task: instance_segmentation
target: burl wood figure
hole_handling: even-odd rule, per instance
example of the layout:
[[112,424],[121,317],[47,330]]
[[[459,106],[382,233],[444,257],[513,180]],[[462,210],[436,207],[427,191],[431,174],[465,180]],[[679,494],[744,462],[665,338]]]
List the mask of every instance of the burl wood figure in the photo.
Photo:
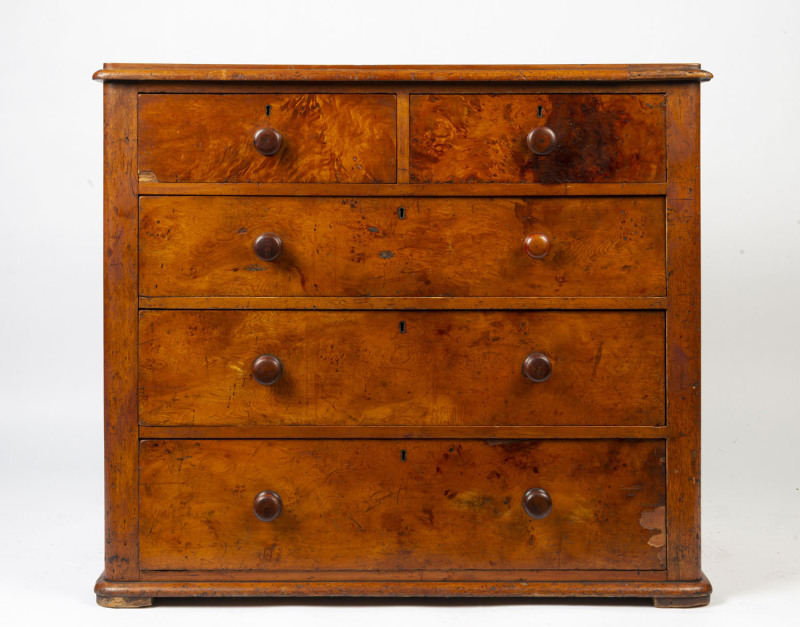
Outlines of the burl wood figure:
[[324,596],[465,597],[646,597],[662,608],[707,605],[712,588],[700,569],[700,291],[699,84],[712,76],[697,65],[511,66],[211,66],[108,64],[94,76],[104,82],[106,569],[94,587],[99,605],[142,608],[158,597]]

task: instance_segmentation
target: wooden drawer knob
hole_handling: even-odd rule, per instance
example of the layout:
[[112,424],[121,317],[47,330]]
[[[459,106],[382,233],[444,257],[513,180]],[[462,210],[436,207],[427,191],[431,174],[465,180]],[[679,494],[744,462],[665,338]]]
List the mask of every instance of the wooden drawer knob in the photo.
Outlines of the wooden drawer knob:
[[541,156],[549,154],[555,149],[557,141],[556,135],[553,130],[546,126],[541,126],[530,131],[527,137],[527,145],[529,149],[533,154]]
[[532,259],[540,259],[545,257],[549,253],[551,246],[550,240],[547,235],[540,233],[534,233],[526,237],[524,241],[524,250]]
[[531,353],[524,360],[522,368],[523,374],[532,381],[537,383],[546,381],[551,376],[552,370],[552,365],[550,359],[545,355],[541,353]]
[[527,491],[523,497],[522,504],[527,515],[534,519],[543,519],[552,511],[552,501],[550,496],[547,491],[541,488],[532,488]]
[[267,490],[260,493],[255,497],[253,505],[255,516],[260,520],[266,522],[270,522],[279,517],[282,511],[282,501],[279,495],[272,491]]
[[273,261],[279,257],[283,250],[283,244],[281,238],[277,235],[273,233],[263,233],[257,237],[254,243],[254,251],[257,257],[268,262]]
[[252,371],[254,379],[260,384],[267,386],[272,385],[278,381],[282,373],[283,369],[282,362],[276,356],[269,354],[265,354],[256,358],[252,365]]
[[262,128],[257,130],[254,136],[253,143],[257,151],[264,156],[272,156],[279,152],[282,146],[283,141],[283,137],[280,132],[273,128]]

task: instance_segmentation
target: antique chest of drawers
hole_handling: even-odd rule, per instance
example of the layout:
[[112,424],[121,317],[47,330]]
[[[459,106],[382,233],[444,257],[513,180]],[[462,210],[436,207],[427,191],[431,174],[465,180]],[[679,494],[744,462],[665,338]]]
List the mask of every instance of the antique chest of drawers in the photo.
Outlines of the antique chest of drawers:
[[711,587],[700,570],[699,87],[712,76],[695,65],[423,67],[158,66],[111,64],[94,74],[104,85],[106,559],[96,591],[100,605],[134,608],[170,596],[591,596],[652,598],[658,606],[689,607],[708,603]]

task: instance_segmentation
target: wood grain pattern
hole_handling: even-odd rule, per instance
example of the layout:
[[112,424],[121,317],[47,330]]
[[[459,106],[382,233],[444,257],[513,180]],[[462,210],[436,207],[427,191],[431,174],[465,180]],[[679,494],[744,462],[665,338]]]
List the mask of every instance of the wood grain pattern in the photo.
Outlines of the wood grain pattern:
[[[600,95],[495,95],[412,95],[410,99],[410,132],[411,138],[409,171],[411,183],[522,183],[663,182],[666,177],[664,96],[655,94],[625,95],[616,94]],[[530,130],[545,125],[552,129],[558,138],[557,148],[550,154],[539,156],[532,154],[525,143]]]
[[104,114],[103,258],[104,330],[105,532],[105,574],[110,580],[134,580],[139,578],[138,559],[137,380],[137,180],[135,174],[136,142],[136,85],[104,84],[103,106]]
[[137,82],[139,93],[222,93],[239,94],[328,93],[398,93],[406,91],[410,94],[468,94],[472,93],[511,94],[545,94],[566,93],[587,94],[628,93],[632,94],[651,93],[663,94],[671,82],[630,82],[613,85],[599,81],[577,82],[564,81],[554,82],[543,81],[529,82],[434,82],[408,82],[388,84],[380,82],[327,82],[323,85],[316,82],[282,81],[256,82],[228,82],[223,86],[211,81],[173,81],[154,80]]
[[668,186],[664,183],[600,183],[532,184],[518,183],[512,184],[494,183],[490,185],[477,183],[457,184],[351,184],[343,183],[321,184],[297,183],[167,183],[155,182],[153,176],[140,174],[139,192],[143,195],[164,195],[305,196],[333,196],[340,197],[363,196],[472,196],[479,197],[520,196],[558,196],[665,195]]
[[[150,173],[157,181],[242,183],[259,182],[351,183],[394,183],[396,179],[396,98],[394,94],[300,94],[236,95],[144,94],[139,96],[139,171]],[[283,135],[283,149],[269,158],[259,154],[253,145],[254,133],[262,127],[274,127]]]
[[459,426],[345,426],[327,425],[319,426],[289,425],[238,426],[140,426],[140,438],[170,439],[223,439],[227,438],[244,439],[293,439],[326,438],[357,440],[362,439],[409,439],[416,438],[439,439],[587,439],[610,438],[647,439],[667,439],[667,426]]
[[[162,596],[649,596],[659,608],[706,605],[712,589],[700,568],[700,309],[699,82],[712,76],[694,64],[575,66],[210,66],[109,64],[96,75],[104,84],[105,147],[104,198],[106,569],[95,590],[105,607],[141,607]],[[258,385],[250,374],[254,358],[275,353],[285,370],[273,386]],[[522,494],[537,486],[552,495],[553,511],[539,521],[522,511]],[[253,512],[253,495],[275,489],[285,508],[274,521],[258,522]],[[522,360],[535,351],[552,360],[552,376],[538,384],[523,376]],[[290,236],[264,242],[255,268],[244,257],[267,222],[287,229]],[[263,157],[253,146],[254,131],[268,126],[282,135],[278,153]],[[535,157],[525,143],[531,129],[552,127],[555,149]],[[139,511],[139,444],[143,449],[142,496],[149,509]],[[265,543],[278,524],[298,531]],[[571,247],[549,230],[569,230]],[[140,534],[152,551],[138,551]]]
[[150,570],[142,571],[142,580],[147,581],[172,582],[182,581],[257,582],[382,582],[391,583],[435,581],[464,582],[511,582],[528,581],[535,582],[554,581],[565,582],[604,581],[614,582],[651,581],[658,582],[667,581],[666,570],[532,569],[510,570],[479,570],[469,569],[449,570],[413,569],[389,571],[384,570]]
[[398,309],[407,310],[470,310],[493,309],[539,310],[547,309],[582,310],[651,310],[666,309],[667,297],[425,297],[262,297],[139,297],[139,306],[144,309],[265,309],[288,310],[338,310],[343,309],[366,310]]
[[[148,197],[140,199],[139,262],[140,294],[147,296],[665,296],[665,215],[662,197],[500,199],[445,198],[352,198]],[[254,243],[261,233],[274,233],[284,242],[282,256],[265,263],[254,253]],[[547,233],[552,246],[544,258],[532,259],[525,253],[523,242],[530,233]]]
[[700,524],[700,428],[701,322],[700,299],[700,122],[700,93],[698,85],[686,85],[680,90],[668,90],[668,144],[670,185],[667,197],[668,209],[668,257],[670,266],[667,325],[667,404],[669,415],[668,468],[670,477],[667,508],[669,540],[673,544],[669,553],[670,579],[681,580],[695,579],[701,577]]
[[[140,445],[141,509],[140,562],[150,570],[201,569],[315,570],[320,569],[515,569],[536,568],[661,569],[664,565],[664,441],[514,441],[494,444],[477,441],[361,441],[357,447],[340,440],[202,441],[147,440]],[[552,496],[553,510],[547,518],[533,521],[523,511],[521,499],[528,487],[544,486]],[[276,491],[283,499],[283,514],[270,523],[263,523],[253,515],[253,498],[264,489]]]
[[557,581],[513,581],[441,582],[419,581],[387,582],[383,581],[335,582],[269,582],[239,581],[231,582],[209,581],[158,581],[124,582],[108,581],[101,577],[96,583],[95,590],[99,596],[114,595],[140,596],[147,594],[157,597],[287,597],[303,596],[322,597],[347,596],[384,597],[518,597],[529,598],[564,597],[607,597],[656,598],[707,597],[712,591],[707,577],[694,581]]
[[375,81],[524,81],[664,81],[668,80],[691,81],[711,80],[712,74],[701,69],[699,64],[513,65],[462,66],[456,65],[396,65],[392,66],[358,65],[327,66],[311,65],[229,65],[107,63],[92,76],[96,80],[176,81],[295,81],[308,82],[331,81],[352,81],[369,83]]
[[[150,426],[211,425],[658,425],[664,422],[664,316],[662,312],[467,312],[180,311],[140,311],[139,422]],[[267,388],[252,380],[251,361],[265,352],[277,356],[283,364],[282,378]],[[532,383],[522,375],[522,362],[530,352],[545,352],[553,362],[553,374],[545,383]]]

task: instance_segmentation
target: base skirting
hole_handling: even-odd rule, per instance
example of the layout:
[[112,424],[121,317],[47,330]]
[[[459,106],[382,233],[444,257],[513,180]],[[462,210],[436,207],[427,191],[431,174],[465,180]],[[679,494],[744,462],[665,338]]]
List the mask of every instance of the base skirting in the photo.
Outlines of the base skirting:
[[453,597],[570,597],[653,598],[657,607],[694,607],[708,604],[712,588],[706,576],[697,581],[618,581],[579,582],[521,581],[481,582],[367,581],[326,582],[314,581],[297,582],[197,581],[108,581],[101,576],[95,587],[99,604],[108,607],[140,607],[149,605],[153,598],[166,597]]

